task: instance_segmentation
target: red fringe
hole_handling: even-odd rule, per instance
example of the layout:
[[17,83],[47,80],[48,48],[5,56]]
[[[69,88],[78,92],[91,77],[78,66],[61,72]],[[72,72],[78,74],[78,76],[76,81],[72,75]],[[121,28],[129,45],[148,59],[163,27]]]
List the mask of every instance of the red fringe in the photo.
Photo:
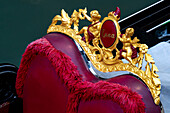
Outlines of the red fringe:
[[72,63],[71,58],[60,51],[55,49],[45,38],[42,38],[35,41],[28,45],[24,54],[23,55],[20,66],[18,72],[16,82],[16,89],[18,96],[22,98],[23,96],[23,88],[25,79],[32,60],[36,55],[41,55],[47,57],[55,69],[57,74],[63,82],[69,91],[68,103],[67,108],[67,113],[77,113],[80,100],[86,101],[90,101],[95,99],[99,100],[100,99],[111,100],[116,103],[119,104],[125,113],[145,113],[145,106],[140,95],[135,92],[133,92],[130,88],[115,83],[111,83],[104,81],[100,81],[96,83],[94,83],[87,81],[82,81],[81,75],[79,73],[76,66]]

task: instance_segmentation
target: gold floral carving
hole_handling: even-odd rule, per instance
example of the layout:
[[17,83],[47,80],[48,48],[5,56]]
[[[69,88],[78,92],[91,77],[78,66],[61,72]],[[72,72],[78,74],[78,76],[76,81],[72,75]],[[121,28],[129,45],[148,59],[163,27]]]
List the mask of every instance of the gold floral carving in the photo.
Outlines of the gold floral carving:
[[[47,33],[54,32],[59,32],[67,35],[75,40],[82,48],[96,69],[103,72],[122,71],[128,71],[138,76],[143,80],[150,90],[155,103],[156,104],[158,105],[160,101],[160,93],[161,85],[159,77],[156,73],[158,70],[153,59],[150,54],[147,53],[148,49],[148,47],[146,44],[142,44],[138,43],[139,39],[138,40],[136,36],[132,41],[131,37],[134,33],[134,29],[132,28],[127,28],[125,33],[121,37],[120,27],[118,23],[119,17],[113,11],[108,13],[108,17],[105,17],[102,22],[99,21],[101,17],[98,11],[94,10],[90,12],[90,16],[87,15],[87,11],[86,7],[85,9],[79,9],[78,13],[75,9],[73,13],[70,18],[67,13],[62,9],[61,14],[61,16],[57,15],[53,18],[52,23],[49,27],[47,31]],[[117,33],[117,37],[114,43],[111,47],[106,48],[102,43],[101,39],[100,38],[100,31],[103,24],[103,23],[108,20],[109,20],[113,21],[116,27]],[[86,19],[91,22],[91,26],[89,30],[87,26],[83,27],[79,32],[78,25],[79,27],[79,19]],[[123,48],[121,49],[126,50],[121,53],[124,59],[125,59],[130,63],[124,63],[119,59],[120,53],[116,46],[119,42],[119,41],[123,43]],[[131,56],[132,56],[132,52],[131,45],[135,48],[139,48],[139,52],[136,58],[132,59]],[[88,29],[94,36],[92,40],[92,44],[89,44],[89,40],[90,38],[88,33]],[[144,58],[147,63],[144,72],[142,69],[142,64]],[[85,38],[85,41],[82,40],[82,36],[79,34],[84,34]],[[62,21],[60,25],[56,25],[58,21]],[[115,56],[113,55],[113,51],[117,51],[116,52]],[[70,27],[73,25],[73,28]]]

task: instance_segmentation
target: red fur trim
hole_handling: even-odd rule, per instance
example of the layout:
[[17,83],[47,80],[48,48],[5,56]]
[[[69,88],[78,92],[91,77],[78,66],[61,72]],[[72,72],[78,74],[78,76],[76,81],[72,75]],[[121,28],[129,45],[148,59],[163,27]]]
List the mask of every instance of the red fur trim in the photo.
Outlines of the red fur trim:
[[80,100],[87,101],[93,100],[95,99],[99,100],[100,99],[105,99],[111,100],[114,102],[118,103],[125,113],[144,113],[145,111],[145,107],[141,96],[127,87],[115,83],[111,83],[104,81],[100,81],[96,83],[94,83],[87,81],[82,81],[81,75],[79,73],[76,66],[72,63],[71,58],[60,51],[55,49],[45,38],[41,38],[41,39],[35,41],[28,45],[28,46],[25,52],[21,61],[21,64],[18,71],[16,82],[16,87],[17,93],[19,97],[23,97],[23,91],[24,81],[25,79],[32,60],[36,55],[39,55],[46,56],[54,67],[56,71],[57,74],[63,82],[65,86],[66,86],[70,93],[68,98],[67,113],[77,113],[78,108]]

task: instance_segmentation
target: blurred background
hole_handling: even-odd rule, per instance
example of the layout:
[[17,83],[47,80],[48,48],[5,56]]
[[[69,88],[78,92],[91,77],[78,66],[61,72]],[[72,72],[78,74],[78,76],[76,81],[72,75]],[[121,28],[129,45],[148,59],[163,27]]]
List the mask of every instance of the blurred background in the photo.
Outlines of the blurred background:
[[[102,16],[101,21],[106,15],[107,17],[108,12],[113,11],[115,10],[117,6],[121,9],[121,19],[122,19],[148,6],[160,0],[101,0],[99,1],[93,0],[42,0],[0,0],[0,63],[10,63],[19,66],[22,55],[24,53],[25,49],[29,43],[33,41],[42,37],[47,34],[46,32],[48,27],[51,23],[52,18],[56,15],[61,13],[61,9],[65,9],[65,10],[69,15],[70,16],[75,8],[77,11],[78,9],[87,7],[88,13],[88,15],[90,11],[95,9],[99,11]],[[83,24],[87,25],[85,22],[80,25],[82,28]]]

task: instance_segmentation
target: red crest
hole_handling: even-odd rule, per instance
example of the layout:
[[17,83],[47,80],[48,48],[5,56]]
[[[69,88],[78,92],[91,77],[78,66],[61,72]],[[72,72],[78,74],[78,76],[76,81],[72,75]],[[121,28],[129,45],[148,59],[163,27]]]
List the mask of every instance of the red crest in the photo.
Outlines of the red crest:
[[117,31],[116,26],[114,22],[115,21],[110,20],[106,20],[103,24],[101,28],[100,34],[100,38],[101,42],[105,48],[108,48],[112,46],[116,42],[117,36]]

